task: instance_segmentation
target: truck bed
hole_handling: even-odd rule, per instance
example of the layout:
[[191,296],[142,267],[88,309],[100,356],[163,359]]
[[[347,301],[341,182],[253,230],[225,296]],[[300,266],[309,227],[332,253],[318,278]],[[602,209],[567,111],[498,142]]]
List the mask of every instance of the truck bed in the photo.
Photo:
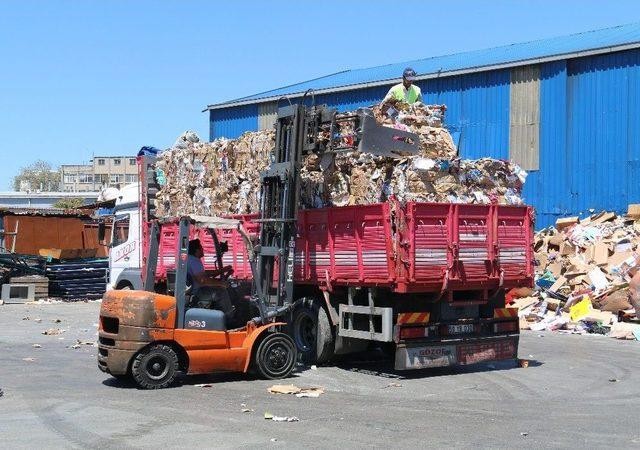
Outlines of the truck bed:
[[[297,283],[324,286],[372,286],[383,287],[398,293],[419,292],[443,292],[452,297],[456,292],[532,286],[533,280],[533,213],[530,207],[518,206],[419,203],[413,202],[402,205],[397,201],[376,204],[306,210],[299,211],[294,274]],[[243,240],[238,230],[221,230],[218,237],[228,242],[229,250],[223,257],[223,265],[233,265],[235,279],[247,280],[252,277]],[[167,269],[175,266],[176,225],[162,225],[158,267],[158,276],[163,277]],[[201,238],[205,251],[205,268],[215,268],[215,259],[212,240],[205,231],[193,229],[192,236]],[[258,237],[260,224],[253,222],[258,215],[234,216],[241,219],[249,235]]]

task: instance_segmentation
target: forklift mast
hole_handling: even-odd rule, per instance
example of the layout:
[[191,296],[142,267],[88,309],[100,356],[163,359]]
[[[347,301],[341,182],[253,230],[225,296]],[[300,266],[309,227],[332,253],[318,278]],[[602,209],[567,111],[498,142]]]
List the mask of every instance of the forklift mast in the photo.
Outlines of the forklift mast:
[[[294,257],[297,228],[297,217],[300,193],[300,171],[302,158],[310,153],[321,154],[356,150],[379,156],[397,158],[418,153],[419,139],[415,134],[378,125],[370,109],[363,109],[351,114],[338,114],[336,110],[325,105],[308,107],[302,104],[295,104],[279,108],[275,127],[276,131],[275,143],[270,167],[261,175],[260,236],[259,245],[255,247],[256,261],[254,272],[254,292],[262,318],[266,317],[266,307],[286,312],[286,307],[293,304],[294,288]],[[350,134],[341,134],[342,129],[351,130]]]

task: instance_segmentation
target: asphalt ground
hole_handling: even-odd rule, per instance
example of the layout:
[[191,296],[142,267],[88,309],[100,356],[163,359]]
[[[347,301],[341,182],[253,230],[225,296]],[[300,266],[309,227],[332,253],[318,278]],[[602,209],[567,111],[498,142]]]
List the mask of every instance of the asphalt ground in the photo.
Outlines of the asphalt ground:
[[[389,361],[381,361],[377,354],[366,354],[317,369],[301,367],[287,382],[302,387],[323,387],[326,392],[317,399],[269,394],[266,389],[275,383],[232,373],[182,378],[176,387],[159,391],[137,390],[132,383],[123,384],[97,370],[96,347],[82,343],[95,341],[99,303],[67,303],[42,305],[0,305],[0,443],[1,448],[174,448],[179,447],[212,448],[272,447],[277,448],[405,448],[410,446],[446,448],[640,448],[640,342],[617,341],[608,337],[522,332],[519,356],[531,361],[527,369],[510,362],[459,368],[395,373]],[[276,422],[264,419],[265,411],[277,416],[296,416],[299,422]],[[42,335],[50,327],[67,330],[60,335]],[[196,386],[207,382],[211,387]]]

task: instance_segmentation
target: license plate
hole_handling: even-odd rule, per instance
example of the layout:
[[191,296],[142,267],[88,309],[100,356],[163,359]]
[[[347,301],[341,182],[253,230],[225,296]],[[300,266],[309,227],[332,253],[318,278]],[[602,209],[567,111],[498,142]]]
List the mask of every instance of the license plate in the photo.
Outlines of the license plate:
[[431,368],[449,366],[456,363],[456,346],[426,346],[422,347],[397,348],[395,366],[396,370],[410,369]]
[[515,358],[516,356],[516,342],[512,340],[501,341],[488,343],[481,343],[462,345],[458,347],[458,360],[460,364],[472,364],[485,361],[499,360]]
[[455,325],[450,325],[448,326],[448,330],[449,334],[458,334],[471,333],[475,332],[475,325],[473,324],[453,324]]

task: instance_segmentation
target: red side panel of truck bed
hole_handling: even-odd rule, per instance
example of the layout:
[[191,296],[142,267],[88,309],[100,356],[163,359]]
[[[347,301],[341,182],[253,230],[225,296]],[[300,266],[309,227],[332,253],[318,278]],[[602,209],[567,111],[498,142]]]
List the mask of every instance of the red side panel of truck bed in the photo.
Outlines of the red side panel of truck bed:
[[301,211],[299,215],[296,249],[296,280],[303,283],[321,284],[328,283],[367,285],[388,285],[394,281],[394,270],[389,207],[388,203],[363,206],[354,206]]
[[532,282],[534,274],[533,259],[534,259],[532,243],[534,234],[531,208],[511,207],[496,207],[495,242],[497,267],[499,271],[499,276],[503,278],[505,285],[511,287],[520,286],[525,279]]
[[[375,286],[387,287],[397,292],[449,292],[530,286],[533,281],[533,255],[532,251],[533,229],[531,207],[521,206],[409,203],[403,206],[396,202],[378,204],[307,210],[299,212],[294,270],[296,282],[303,284],[314,284],[330,287],[334,285]],[[222,230],[217,233],[221,240],[227,241],[229,248],[223,259],[224,265],[232,265],[236,279],[251,279],[251,273],[244,244],[238,230]],[[163,224],[158,271],[158,275],[163,277],[167,267],[175,267],[175,226]],[[208,255],[205,259],[205,268],[215,268],[215,260],[211,238],[206,232],[194,230],[192,237],[200,238]],[[235,216],[242,220],[249,235],[259,235],[259,225],[251,221],[255,216]]]
[[398,276],[396,290],[404,292],[455,291],[493,289],[500,287],[508,288],[532,285],[534,272],[532,248],[533,233],[532,208],[523,206],[409,203],[404,208],[396,207],[397,250],[397,270]]
[[[226,241],[230,250],[223,255],[223,266],[231,265],[234,269],[234,277],[238,279],[250,279],[252,275],[246,247],[240,232],[236,229],[222,230],[218,231],[218,236],[220,241]],[[232,216],[236,219],[241,220],[248,235],[257,240],[259,232],[259,224],[250,221],[252,218],[256,218],[256,215],[244,215],[240,216]],[[211,268],[216,268],[213,260]],[[205,269],[210,269],[206,265]],[[206,237],[211,240],[210,236]]]
[[[251,279],[251,274],[246,247],[239,232],[234,230],[218,230],[219,240],[228,242],[229,250],[223,256],[223,265],[231,265],[234,269],[234,277],[238,279]],[[166,270],[175,268],[178,225],[174,223],[164,223],[161,227],[156,279],[164,279],[166,275]],[[192,228],[190,232],[190,239],[200,239],[205,255],[203,262],[206,270],[217,269],[214,242],[207,230]],[[257,238],[259,230],[259,225],[250,221],[257,215],[239,215],[232,217],[243,221],[245,229],[250,236]]]

